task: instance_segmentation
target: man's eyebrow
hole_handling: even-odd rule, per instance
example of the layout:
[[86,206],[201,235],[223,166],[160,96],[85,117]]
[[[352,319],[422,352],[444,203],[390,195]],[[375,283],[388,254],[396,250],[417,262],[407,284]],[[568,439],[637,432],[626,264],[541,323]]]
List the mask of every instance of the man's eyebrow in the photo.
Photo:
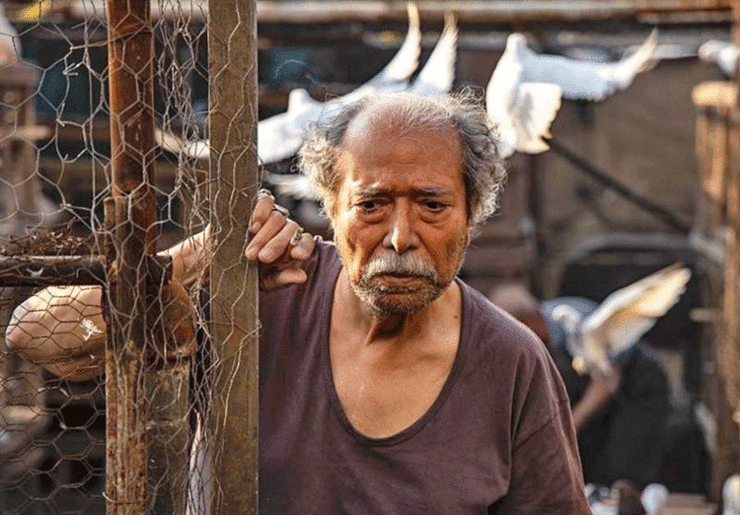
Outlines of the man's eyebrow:
[[440,188],[424,188],[417,190],[417,196],[428,196],[426,197],[442,196],[447,194],[448,190]]
[[[387,188],[372,186],[371,186],[357,190],[353,193],[353,197],[372,197],[385,195],[389,194],[391,190]],[[417,197],[437,197],[449,194],[449,190],[442,188],[421,188],[413,190],[413,195]]]
[[357,190],[354,194],[355,197],[371,197],[386,194],[390,191],[386,188],[372,187],[368,187]]

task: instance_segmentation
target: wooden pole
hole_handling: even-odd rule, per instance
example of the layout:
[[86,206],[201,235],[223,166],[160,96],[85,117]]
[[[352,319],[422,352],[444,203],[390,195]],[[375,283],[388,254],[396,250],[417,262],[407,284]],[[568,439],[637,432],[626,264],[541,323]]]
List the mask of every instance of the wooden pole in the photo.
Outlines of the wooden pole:
[[[153,188],[155,151],[154,144],[153,41],[149,0],[109,0],[108,8],[111,153],[111,201],[106,204],[106,226],[109,232],[108,259],[109,290],[105,305],[108,324],[108,340],[106,352],[106,448],[107,462],[106,485],[107,511],[109,515],[142,515],[148,513],[183,513],[186,499],[189,433],[187,415],[189,407],[189,361],[184,359],[171,360],[178,346],[187,347],[192,341],[179,341],[170,329],[161,327],[166,302],[173,301],[165,293],[169,280],[168,270],[156,273],[151,265],[155,250],[156,205]],[[158,348],[154,334],[160,334],[164,340]]]
[[257,309],[258,293],[256,267],[248,266],[243,255],[248,221],[258,185],[256,145],[257,109],[257,33],[256,0],[210,0],[208,34],[210,91],[210,186],[213,257],[210,270],[211,330],[214,358],[213,388],[206,438],[210,438],[215,480],[213,514],[257,514],[258,494],[258,343]]
[[145,515],[148,509],[147,486],[147,444],[146,439],[147,407],[144,379],[147,312],[146,299],[147,273],[142,264],[153,250],[153,230],[155,219],[154,197],[150,187],[153,164],[153,134],[152,37],[150,21],[150,4],[148,0],[108,0],[107,9],[109,62],[112,200],[107,211],[106,225],[111,230],[110,243],[109,296],[106,303],[108,323],[108,339],[106,353],[106,469],[107,515]]

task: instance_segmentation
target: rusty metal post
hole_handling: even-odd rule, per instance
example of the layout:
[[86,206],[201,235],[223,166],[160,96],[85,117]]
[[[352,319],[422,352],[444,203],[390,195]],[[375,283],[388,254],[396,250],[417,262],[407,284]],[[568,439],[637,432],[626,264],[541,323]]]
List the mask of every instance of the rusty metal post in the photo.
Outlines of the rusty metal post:
[[244,243],[248,220],[258,184],[256,147],[257,107],[257,87],[256,0],[209,0],[210,18],[208,28],[210,93],[210,139],[212,147],[210,164],[213,246],[210,280],[214,372],[207,438],[212,438],[214,485],[213,513],[245,515],[257,513],[258,457],[258,397],[257,284],[256,267],[248,266],[243,256]]
[[112,220],[105,220],[111,232],[109,280],[110,288],[106,304],[108,321],[108,344],[106,355],[107,428],[106,433],[107,458],[106,489],[108,515],[147,514],[147,443],[146,438],[147,408],[144,379],[146,364],[144,360],[147,317],[146,295],[147,277],[145,266],[146,256],[154,250],[155,203],[150,185],[153,165],[153,85],[151,16],[149,0],[107,0],[110,106],[112,197]]

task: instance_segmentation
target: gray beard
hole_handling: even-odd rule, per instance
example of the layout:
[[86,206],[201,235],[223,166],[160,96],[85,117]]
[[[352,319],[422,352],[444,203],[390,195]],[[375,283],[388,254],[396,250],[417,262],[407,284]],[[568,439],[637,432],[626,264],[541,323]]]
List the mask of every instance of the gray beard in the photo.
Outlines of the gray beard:
[[[437,272],[433,266],[418,259],[412,255],[391,254],[371,261],[363,268],[360,280],[357,284],[352,285],[355,292],[363,303],[369,306],[376,312],[382,315],[408,315],[420,311],[439,297],[447,288],[451,281],[441,281]],[[384,274],[413,275],[423,280],[420,286],[406,287],[393,287],[382,283],[377,277]],[[456,271],[456,276],[462,263],[461,259]]]

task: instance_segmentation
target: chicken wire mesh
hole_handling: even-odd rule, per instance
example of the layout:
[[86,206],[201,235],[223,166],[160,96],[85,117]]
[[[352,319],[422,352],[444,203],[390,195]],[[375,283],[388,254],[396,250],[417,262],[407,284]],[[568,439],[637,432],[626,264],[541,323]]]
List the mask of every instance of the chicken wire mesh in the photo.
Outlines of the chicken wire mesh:
[[[212,416],[213,389],[221,361],[208,345],[212,310],[239,315],[239,309],[228,301],[208,307],[199,294],[209,282],[213,300],[223,287],[246,299],[247,311],[255,309],[255,298],[245,294],[244,265],[239,258],[221,257],[208,274],[205,264],[219,248],[205,249],[203,231],[209,223],[209,241],[243,246],[249,199],[257,188],[255,178],[228,176],[222,181],[209,179],[208,123],[209,79],[208,66],[207,1],[152,1],[150,23],[137,10],[150,2],[120,1],[120,22],[109,32],[111,1],[54,1],[6,3],[0,23],[0,199],[0,258],[16,279],[3,284],[0,301],[4,338],[0,338],[0,514],[86,513],[143,513],[208,513],[213,491],[224,491],[210,462],[222,453],[225,421]],[[226,168],[250,158],[254,139],[249,131],[217,144],[226,149],[217,166]],[[225,101],[214,109],[223,126],[237,126],[257,113],[236,114]],[[226,55],[249,50],[248,42],[221,38],[214,47]],[[242,394],[234,372],[248,356],[237,353],[224,359],[235,363],[224,382]],[[108,80],[118,71],[131,82],[111,87]],[[233,21],[240,32],[251,29],[249,15]],[[153,47],[150,64],[138,50],[138,45]],[[215,209],[236,214],[230,220],[220,221]],[[147,118],[153,120],[153,141],[147,139]],[[168,251],[177,241],[195,235],[195,239]],[[222,74],[230,74],[228,59],[212,57],[225,65]],[[228,157],[228,148],[243,147],[236,158]],[[251,87],[242,76],[235,89]],[[109,59],[109,46],[119,53]],[[195,330],[202,334],[196,347]],[[177,258],[187,255],[185,267]]]

